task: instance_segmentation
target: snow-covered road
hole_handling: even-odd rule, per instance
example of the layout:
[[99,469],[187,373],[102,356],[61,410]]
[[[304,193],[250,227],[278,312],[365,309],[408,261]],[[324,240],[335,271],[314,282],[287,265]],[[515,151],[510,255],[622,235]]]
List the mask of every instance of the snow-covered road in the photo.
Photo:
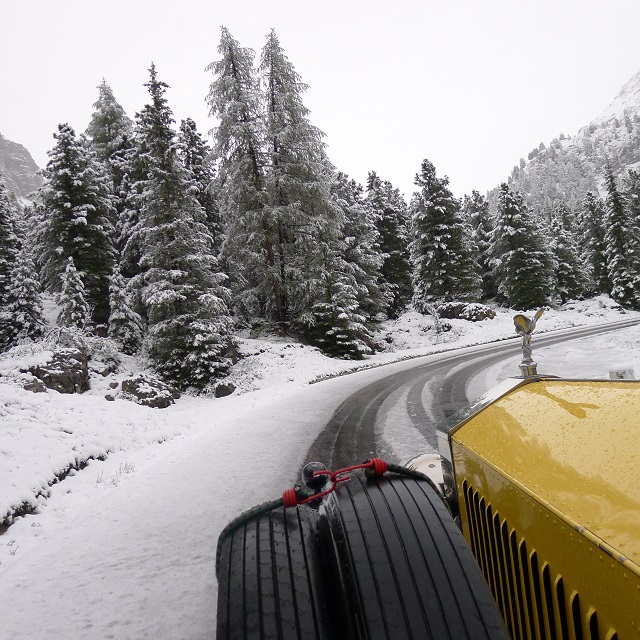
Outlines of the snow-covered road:
[[173,411],[175,420],[201,425],[191,436],[155,446],[154,459],[145,461],[146,451],[127,457],[129,467],[147,466],[141,472],[122,473],[118,482],[107,488],[103,499],[95,501],[97,471],[104,463],[92,462],[86,469],[56,486],[43,513],[20,519],[0,538],[0,638],[58,638],[65,634],[77,639],[116,638],[211,638],[215,636],[215,546],[219,530],[241,510],[278,496],[291,484],[309,446],[334,408],[361,384],[388,374],[390,369],[414,366],[413,361],[326,381],[306,388],[283,399],[271,400],[263,394],[249,394],[228,400],[238,405],[229,417],[220,420],[206,414],[206,407],[213,411],[214,404],[186,398]]

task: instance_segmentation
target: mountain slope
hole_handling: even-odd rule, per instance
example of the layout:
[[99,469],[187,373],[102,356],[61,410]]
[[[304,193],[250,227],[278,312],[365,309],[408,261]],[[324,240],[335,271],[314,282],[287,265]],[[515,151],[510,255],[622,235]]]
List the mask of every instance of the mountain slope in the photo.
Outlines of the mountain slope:
[[523,193],[527,202],[538,214],[546,217],[558,202],[565,202],[573,212],[579,209],[587,190],[602,190],[602,172],[608,161],[617,175],[623,175],[627,170],[640,164],[640,72],[626,83],[609,107],[574,136],[566,138],[562,134],[547,146],[543,144],[529,153],[527,162],[523,159],[513,170],[509,180],[510,185]]
[[26,148],[19,144],[11,141],[5,138],[0,133],[0,174],[6,185],[9,190],[14,192],[16,196],[26,197],[43,183],[42,177],[38,174],[39,168]]

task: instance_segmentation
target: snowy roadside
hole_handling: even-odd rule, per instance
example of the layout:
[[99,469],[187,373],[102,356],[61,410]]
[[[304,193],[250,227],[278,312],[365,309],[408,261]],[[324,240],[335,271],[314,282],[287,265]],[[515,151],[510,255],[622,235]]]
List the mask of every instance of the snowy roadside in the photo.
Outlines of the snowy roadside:
[[[127,358],[117,373],[108,376],[92,375],[90,392],[80,395],[66,395],[51,391],[35,394],[21,388],[19,371],[39,360],[46,360],[48,352],[33,353],[27,349],[13,350],[0,359],[0,416],[3,426],[0,436],[0,524],[18,510],[37,510],[45,505],[53,483],[90,463],[95,469],[99,460],[118,460],[119,467],[105,479],[105,471],[96,483],[119,481],[117,477],[132,471],[128,457],[155,445],[214,426],[200,423],[182,409],[186,407],[200,407],[217,420],[226,419],[248,403],[255,403],[260,394],[271,400],[284,397],[316,381],[426,355],[514,337],[512,312],[502,311],[494,318],[475,323],[451,320],[452,330],[436,336],[430,317],[411,312],[385,324],[378,338],[388,349],[360,361],[343,361],[327,358],[316,349],[280,339],[240,339],[240,351],[245,357],[235,365],[227,381],[234,384],[236,391],[231,397],[217,399],[184,397],[169,409],[159,410],[140,406],[116,396],[116,402],[105,402],[104,395],[114,391],[109,387],[137,370],[135,361]],[[563,311],[547,311],[538,325],[541,332],[574,326],[602,323],[625,317],[607,297],[568,305]],[[498,380],[503,372],[495,371]]]
[[[221,528],[241,510],[280,494],[293,480],[307,450],[322,427],[328,413],[361,385],[415,364],[402,362],[308,385],[321,374],[338,374],[361,365],[325,359],[315,350],[279,341],[243,340],[243,350],[259,354],[241,361],[232,374],[233,381],[246,384],[244,391],[222,399],[183,397],[172,407],[162,410],[143,408],[121,399],[108,403],[103,398],[109,379],[96,379],[92,390],[81,396],[64,396],[56,393],[32,394],[9,383],[0,385],[4,415],[0,441],[0,489],[4,493],[7,478],[19,477],[37,487],[50,469],[76,446],[86,451],[113,448],[104,461],[97,460],[50,488],[51,497],[39,501],[38,513],[18,519],[0,539],[0,638],[55,638],[71,634],[75,638],[214,638],[216,585],[213,570],[216,538]],[[555,374],[606,376],[609,366],[623,359],[640,371],[640,341],[634,328],[537,351],[536,360]],[[430,343],[427,317],[409,315],[388,328],[398,350],[369,358],[365,364],[381,364],[394,359],[513,337],[512,313],[505,313],[491,321],[462,327]],[[545,314],[546,329],[612,321],[626,317],[593,301],[586,308]],[[471,385],[477,393],[503,376],[515,373],[496,368]],[[408,444],[399,441],[398,456]]]

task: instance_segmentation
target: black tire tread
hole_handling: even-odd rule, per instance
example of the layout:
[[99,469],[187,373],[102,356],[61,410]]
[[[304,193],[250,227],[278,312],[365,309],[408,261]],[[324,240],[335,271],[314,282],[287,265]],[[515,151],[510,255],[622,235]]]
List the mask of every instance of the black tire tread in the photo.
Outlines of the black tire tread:
[[218,604],[217,639],[222,640],[276,639],[281,640],[505,640],[509,637],[490,590],[463,537],[437,492],[425,481],[394,474],[368,480],[362,473],[354,473],[349,481],[339,484],[337,490],[324,499],[318,510],[306,507],[279,509],[253,516],[223,538],[218,558]]
[[284,640],[323,639],[328,638],[319,609],[323,600],[318,584],[318,560],[313,539],[315,535],[312,523],[315,513],[305,507],[293,509],[279,509],[257,517],[236,530],[224,542],[220,551],[218,578],[219,584],[217,638],[232,640],[273,639]]
[[354,594],[350,607],[359,612],[357,624],[361,637],[371,640],[399,640],[403,638],[445,640],[489,640],[508,637],[504,624],[486,583],[463,537],[440,498],[427,483],[400,476],[369,480],[355,473],[352,480],[341,485],[326,505],[324,512],[334,536],[334,546],[342,570],[343,592]]

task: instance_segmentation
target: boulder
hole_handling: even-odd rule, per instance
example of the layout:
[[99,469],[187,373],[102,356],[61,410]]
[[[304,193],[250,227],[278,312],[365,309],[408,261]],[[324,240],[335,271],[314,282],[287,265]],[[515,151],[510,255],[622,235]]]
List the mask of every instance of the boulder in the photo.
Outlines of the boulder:
[[23,388],[34,393],[46,392],[47,389],[44,383],[36,377],[32,377],[31,379],[24,383]]
[[481,321],[487,318],[492,319],[496,316],[495,311],[488,306],[477,303],[453,302],[448,302],[437,305],[437,312],[440,318],[455,319],[460,319],[475,322]]
[[173,404],[175,399],[179,398],[180,394],[176,388],[149,374],[140,374],[136,377],[123,380],[121,384],[122,396],[126,399],[132,400],[138,404],[155,408],[165,408]]
[[107,363],[99,361],[92,361],[90,365],[90,370],[94,373],[103,377],[107,377],[111,374],[117,371],[117,363]]
[[88,358],[79,351],[72,349],[62,349],[53,353],[51,360],[45,364],[33,366],[26,371],[40,380],[49,389],[68,394],[81,393],[89,389]]
[[231,383],[221,383],[216,386],[214,394],[216,398],[220,398],[228,396],[234,393],[236,389],[235,385]]

